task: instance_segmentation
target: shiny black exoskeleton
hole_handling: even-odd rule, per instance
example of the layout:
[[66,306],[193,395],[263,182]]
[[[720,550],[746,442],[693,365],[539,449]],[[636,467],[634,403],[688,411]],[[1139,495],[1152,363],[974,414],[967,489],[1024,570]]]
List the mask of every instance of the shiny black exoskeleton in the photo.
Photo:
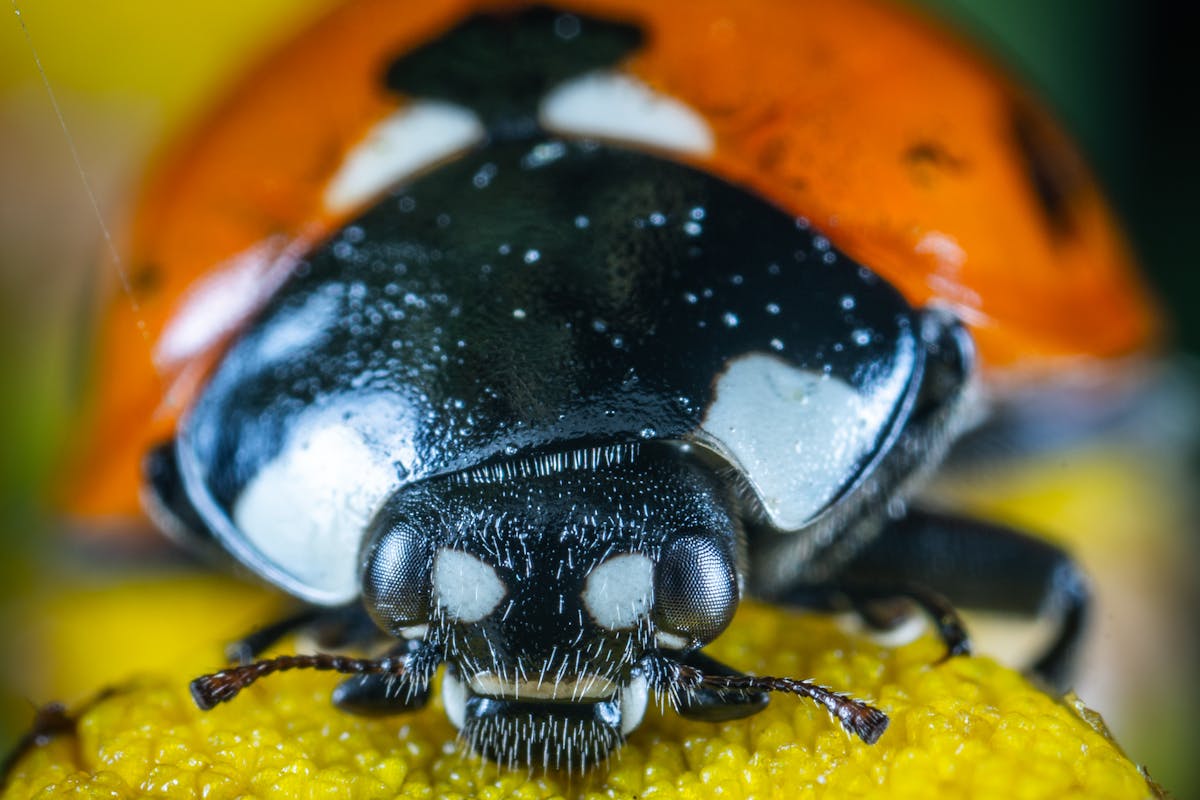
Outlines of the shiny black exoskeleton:
[[[555,135],[539,123],[538,98],[588,71],[610,67],[639,43],[636,29],[535,10],[513,18],[477,18],[392,65],[384,77],[396,90],[473,109],[485,138],[450,161],[406,180],[308,258],[228,350],[172,441],[149,462],[159,512],[171,526],[206,533],[260,576],[318,607],[362,607],[382,634],[402,640],[385,660],[324,663],[359,675],[340,686],[335,699],[348,710],[389,714],[423,705],[432,673],[443,663],[446,711],[476,749],[504,762],[586,765],[604,757],[640,722],[650,692],[665,692],[679,713],[709,721],[737,718],[763,708],[770,690],[803,693],[823,703],[864,740],[875,741],[887,723],[881,712],[798,680],[744,677],[701,652],[730,622],[742,594],[813,605],[909,597],[933,613],[953,651],[966,650],[966,637],[949,607],[928,585],[970,601],[995,594],[991,557],[1010,550],[1030,556],[1026,590],[1008,605],[1031,612],[1045,595],[1066,601],[1068,620],[1044,670],[1058,669],[1078,628],[1083,589],[1059,579],[1065,559],[1012,533],[966,526],[905,509],[902,501],[970,418],[971,343],[966,331],[946,312],[912,308],[894,289],[809,227],[735,185],[667,158],[605,141]],[[270,669],[315,665],[292,660],[248,672],[228,671],[197,682],[197,700],[211,706]]]

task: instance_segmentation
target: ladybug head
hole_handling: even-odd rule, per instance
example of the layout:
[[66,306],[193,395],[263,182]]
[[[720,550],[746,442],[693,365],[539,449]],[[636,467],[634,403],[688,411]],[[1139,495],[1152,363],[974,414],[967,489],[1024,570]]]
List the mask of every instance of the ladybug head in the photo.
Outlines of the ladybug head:
[[[740,594],[736,560],[739,537],[724,491],[710,474],[677,457],[671,449],[622,446],[585,449],[494,463],[465,473],[428,481],[398,492],[376,517],[363,554],[363,595],[366,608],[383,631],[422,642],[448,664],[443,690],[447,713],[475,748],[501,761],[587,762],[605,754],[640,722],[648,699],[646,660],[659,654],[692,652],[715,638],[732,619]],[[521,742],[525,752],[509,752],[511,742]]]

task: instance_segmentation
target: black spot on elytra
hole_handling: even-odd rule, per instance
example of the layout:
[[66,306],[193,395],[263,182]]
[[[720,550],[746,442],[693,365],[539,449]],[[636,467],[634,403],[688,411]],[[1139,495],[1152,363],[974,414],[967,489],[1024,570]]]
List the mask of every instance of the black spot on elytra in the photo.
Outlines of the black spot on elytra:
[[135,298],[140,301],[147,299],[161,288],[163,278],[161,269],[155,264],[141,264],[132,269],[128,276],[129,290]]
[[913,182],[920,186],[927,187],[932,185],[940,175],[954,175],[965,171],[968,165],[964,159],[952,153],[942,144],[935,140],[917,140],[907,147],[901,155],[901,160],[906,167]]
[[916,167],[930,166],[951,171],[960,171],[966,167],[966,162],[961,158],[951,153],[938,141],[923,140],[914,143],[905,150],[903,156],[905,162],[911,166]]
[[1058,131],[1033,110],[1023,105],[1013,107],[1010,118],[1010,136],[1027,176],[1050,233],[1057,240],[1073,236],[1076,228],[1073,212],[1073,200],[1085,182],[1082,164]]
[[475,14],[433,42],[398,57],[388,65],[383,81],[389,90],[415,97],[448,100],[474,110],[494,138],[525,138],[537,132],[536,112],[539,102],[551,89],[567,80],[590,71],[614,66],[642,45],[643,32],[635,25],[574,15],[540,5],[517,13]]

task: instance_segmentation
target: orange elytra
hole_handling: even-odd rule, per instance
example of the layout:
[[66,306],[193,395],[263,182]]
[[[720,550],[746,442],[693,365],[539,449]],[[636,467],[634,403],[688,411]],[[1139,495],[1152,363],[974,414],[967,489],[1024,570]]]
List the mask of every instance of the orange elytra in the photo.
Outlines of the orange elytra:
[[[621,67],[646,84],[698,111],[713,131],[714,149],[692,162],[759,193],[791,214],[806,218],[838,247],[888,280],[914,303],[943,302],[970,326],[980,353],[985,384],[1000,392],[1145,353],[1160,339],[1162,326],[1111,211],[1077,153],[1036,102],[970,49],[907,10],[865,0],[728,3],[711,0],[646,4],[634,0],[563,0],[563,9],[638,23],[646,33],[646,45]],[[379,76],[391,58],[445,30],[474,10],[519,7],[512,2],[350,0],[273,55],[250,74],[153,174],[142,195],[125,251],[133,298],[115,292],[106,309],[96,357],[91,431],[67,489],[68,505],[77,514],[138,514],[139,460],[148,447],[168,435],[226,340],[304,254],[359,209],[329,206],[325,193],[343,158],[379,121],[408,101],[387,91]]]

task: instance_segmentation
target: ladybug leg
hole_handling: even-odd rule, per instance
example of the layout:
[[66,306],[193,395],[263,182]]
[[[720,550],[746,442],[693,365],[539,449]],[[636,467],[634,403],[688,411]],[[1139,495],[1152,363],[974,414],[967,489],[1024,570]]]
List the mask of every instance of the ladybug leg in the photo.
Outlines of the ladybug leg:
[[947,649],[946,658],[958,655],[969,655],[972,651],[971,641],[965,625],[953,604],[943,595],[925,586],[890,579],[869,582],[846,576],[833,583],[801,586],[786,593],[781,599],[786,604],[833,612],[852,610],[873,630],[884,632],[896,630],[909,620],[914,605],[934,621],[937,633]]
[[[1073,662],[1086,622],[1090,596],[1085,575],[1065,550],[1029,534],[993,523],[912,508],[907,515],[886,525],[881,535],[865,547],[842,571],[839,583],[848,588],[847,595],[864,586],[885,587],[889,586],[920,587],[927,600],[942,595],[956,606],[1057,619],[1056,633],[1051,643],[1030,667],[1031,672],[1058,689],[1070,684]],[[938,605],[922,602],[921,596],[903,592],[928,611],[944,629]]]
[[914,604],[934,622],[937,633],[947,649],[946,658],[971,654],[972,645],[965,625],[952,602],[944,595],[919,583],[875,584],[847,579],[837,587],[868,625],[877,630],[888,631],[897,629],[910,617],[909,608]]
[[[676,712],[685,718],[710,722],[722,722],[751,716],[765,708],[769,701],[769,693],[764,690],[749,690],[734,692],[724,692],[709,688],[699,687],[680,693],[675,706]],[[679,660],[684,665],[695,668],[706,674],[715,675],[739,676],[743,674],[696,650]]]
[[[343,680],[333,691],[333,703],[344,711],[363,716],[384,716],[422,709],[428,702],[431,695],[431,687],[428,680],[420,681],[403,680],[399,675],[383,673],[358,675]],[[420,640],[408,640],[389,651],[386,655],[390,657],[418,655],[425,644]]]
[[[173,439],[154,448],[143,461],[144,483],[143,500],[154,522],[176,542],[192,553],[226,564],[231,563],[228,554],[215,540],[188,497],[179,472]],[[373,643],[382,635],[361,607],[353,605],[333,609],[305,606],[283,618],[250,633],[226,647],[226,655],[231,661],[245,663],[253,660],[286,636],[299,631],[311,632],[321,648],[341,648]]]
[[383,636],[361,607],[355,604],[341,607],[329,608],[306,606],[291,614],[251,632],[226,647],[226,656],[231,661],[244,664],[254,660],[285,637],[294,633],[303,632],[312,636],[319,648],[323,650],[340,649],[372,645]]

